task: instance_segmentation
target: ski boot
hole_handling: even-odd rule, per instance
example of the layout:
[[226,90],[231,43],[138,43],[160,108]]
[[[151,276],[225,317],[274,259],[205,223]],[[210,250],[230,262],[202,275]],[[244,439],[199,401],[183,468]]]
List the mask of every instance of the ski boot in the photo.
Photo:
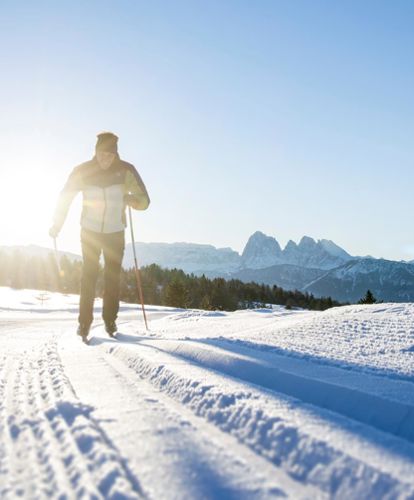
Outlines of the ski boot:
[[83,324],[79,324],[77,331],[77,335],[79,335],[82,339],[82,341],[86,344],[88,344],[88,337],[90,326],[90,325]]
[[105,330],[111,338],[114,338],[117,331],[117,326],[115,321],[105,321]]

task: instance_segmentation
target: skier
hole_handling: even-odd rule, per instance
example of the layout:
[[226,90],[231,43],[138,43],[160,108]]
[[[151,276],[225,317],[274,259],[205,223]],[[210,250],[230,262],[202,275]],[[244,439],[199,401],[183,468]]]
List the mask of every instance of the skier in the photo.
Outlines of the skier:
[[146,187],[134,166],[120,159],[118,152],[118,137],[110,131],[98,134],[94,158],[74,168],[67,181],[59,197],[49,235],[53,238],[57,237],[64,223],[70,206],[77,193],[81,191],[83,195],[83,206],[81,220],[81,244],[83,260],[80,297],[78,334],[86,341],[93,318],[93,306],[101,252],[104,258],[104,286],[102,315],[107,333],[112,337],[117,330],[116,322],[119,306],[120,271],[125,247],[126,205],[138,210],[146,210],[150,202]]

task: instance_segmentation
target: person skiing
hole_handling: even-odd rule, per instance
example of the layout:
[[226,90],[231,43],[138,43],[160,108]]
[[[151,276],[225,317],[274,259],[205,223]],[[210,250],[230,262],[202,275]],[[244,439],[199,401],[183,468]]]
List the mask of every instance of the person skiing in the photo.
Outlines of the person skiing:
[[70,206],[78,191],[83,193],[83,203],[81,219],[81,244],[83,260],[79,308],[79,324],[77,332],[84,340],[87,338],[93,318],[93,308],[100,256],[103,252],[104,262],[104,283],[102,315],[107,333],[112,337],[117,331],[116,321],[119,308],[120,276],[125,244],[126,215],[125,210],[127,206],[137,210],[144,210],[148,208],[150,201],[145,185],[134,166],[120,159],[118,152],[118,137],[110,132],[104,132],[97,135],[95,154],[92,159],[75,167],[69,176],[64,187],[59,196],[53,219],[53,224],[48,233],[53,238],[57,237],[65,221]]

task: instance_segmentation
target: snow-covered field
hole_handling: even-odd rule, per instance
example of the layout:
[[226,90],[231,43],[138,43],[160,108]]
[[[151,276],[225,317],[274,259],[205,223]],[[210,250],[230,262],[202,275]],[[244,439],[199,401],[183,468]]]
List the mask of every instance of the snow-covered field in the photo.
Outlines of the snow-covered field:
[[96,301],[96,317],[88,347],[75,335],[78,297],[0,288],[0,498],[45,498],[264,499],[271,498],[414,499],[414,304],[386,304],[337,308],[324,312],[290,311],[280,308],[229,313],[179,310],[147,306],[151,329],[146,333],[138,307],[125,304],[121,308],[117,341],[106,337],[99,317],[101,302]]

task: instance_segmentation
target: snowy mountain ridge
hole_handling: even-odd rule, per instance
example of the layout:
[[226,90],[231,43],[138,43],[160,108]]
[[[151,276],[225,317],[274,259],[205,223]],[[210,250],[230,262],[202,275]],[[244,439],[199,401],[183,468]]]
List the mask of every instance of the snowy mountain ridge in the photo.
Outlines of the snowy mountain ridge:
[[[288,290],[299,290],[311,293],[317,296],[330,296],[336,300],[354,302],[360,299],[369,288],[379,300],[390,301],[414,301],[414,263],[393,261],[368,257],[356,257],[351,255],[332,241],[325,239],[318,240],[305,236],[297,243],[290,240],[283,249],[275,238],[258,231],[250,236],[241,255],[230,248],[217,248],[212,245],[189,243],[136,243],[139,265],[144,266],[154,263],[165,268],[176,268],[199,276],[203,274],[210,278],[220,277],[239,279],[246,282],[253,281],[270,285],[276,285]],[[10,252],[16,249],[30,255],[47,255],[53,250],[32,246],[23,247],[0,247],[0,250]],[[123,265],[126,269],[133,267],[133,258],[132,245],[126,245]],[[60,252],[73,260],[81,257],[66,252]]]
[[[18,252],[24,255],[32,257],[40,257],[44,258],[54,251],[53,249],[31,244],[32,245],[16,245],[4,246],[0,245],[0,250],[8,254]],[[59,249],[58,253],[62,256],[66,256],[69,260],[73,261],[77,260],[81,260],[80,256],[74,253],[65,251],[60,251]]]
[[391,261],[384,259],[361,258],[349,262],[322,275],[311,283],[303,286],[302,290],[310,292],[317,296],[323,296],[326,292],[338,300],[355,302],[364,295],[369,288],[377,298],[385,301],[410,302],[414,301],[414,265],[401,262]]
[[[236,251],[229,248],[217,248],[212,245],[181,242],[171,243],[151,243],[137,242],[136,247],[140,264],[147,265],[154,263],[167,268],[179,268],[189,273],[204,274],[211,276],[217,276],[228,275],[242,269],[263,269],[274,265],[287,264],[308,268],[331,269],[340,265],[354,258],[332,241],[323,239],[317,241],[305,235],[298,244],[290,240],[283,250],[275,238],[257,230],[248,240],[241,255]],[[33,245],[25,246],[0,246],[0,250],[11,252],[16,250],[31,255],[46,256],[53,250]],[[133,254],[131,244],[127,244],[123,264],[124,268],[133,267]],[[80,259],[77,255],[66,252],[59,252],[66,255],[71,259]]]
[[261,232],[257,231],[249,238],[241,257],[241,267],[251,269],[261,269],[279,264],[289,264],[307,268],[330,269],[337,267],[354,258],[343,249],[330,240],[323,239],[316,241],[312,238],[304,235],[298,244],[290,239],[283,251],[275,238],[268,236]]

